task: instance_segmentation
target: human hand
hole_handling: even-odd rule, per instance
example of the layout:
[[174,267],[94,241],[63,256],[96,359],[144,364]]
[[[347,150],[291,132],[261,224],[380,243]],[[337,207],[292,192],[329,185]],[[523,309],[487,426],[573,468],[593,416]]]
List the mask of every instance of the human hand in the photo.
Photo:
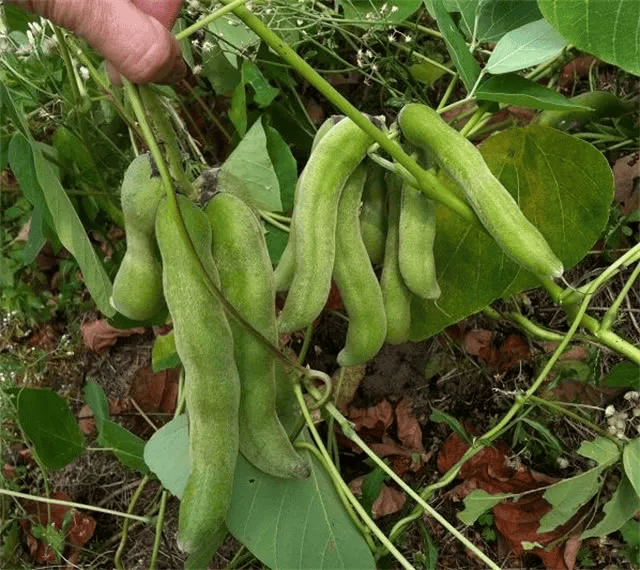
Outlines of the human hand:
[[26,11],[38,14],[80,35],[107,60],[110,76],[118,84],[120,74],[135,83],[170,83],[180,80],[187,70],[178,43],[169,31],[174,24],[184,0],[8,0]]

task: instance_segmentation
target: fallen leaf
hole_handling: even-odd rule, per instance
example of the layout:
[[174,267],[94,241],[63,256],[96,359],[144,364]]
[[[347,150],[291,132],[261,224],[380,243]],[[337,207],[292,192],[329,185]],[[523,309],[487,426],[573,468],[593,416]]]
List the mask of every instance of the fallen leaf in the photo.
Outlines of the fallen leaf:
[[81,409],[78,415],[78,423],[81,430],[84,434],[89,435],[95,432],[96,426],[95,418],[92,410],[90,406],[85,404]]
[[620,158],[614,164],[613,169],[615,180],[615,200],[620,203],[622,207],[622,211],[625,216],[629,215],[640,207],[640,171],[639,167],[640,155],[639,151]]
[[91,350],[97,353],[103,353],[115,343],[119,337],[126,337],[138,334],[144,334],[145,328],[119,329],[115,329],[104,319],[87,322],[82,325],[82,336],[84,344]]
[[394,418],[394,410],[390,403],[386,400],[381,400],[377,405],[367,408],[353,408],[349,407],[347,416],[350,421],[355,424],[355,428],[357,431],[363,428],[375,431],[381,437],[384,432],[392,425]]
[[566,90],[578,79],[588,76],[591,66],[597,61],[596,58],[588,54],[580,54],[573,60],[562,67],[558,81],[558,85],[561,90]]
[[422,432],[420,424],[417,418],[411,413],[411,403],[404,396],[396,406],[395,410],[397,426],[397,433],[399,441],[408,449],[419,452],[423,452],[424,448],[422,442]]
[[155,413],[159,411],[163,408],[168,409],[175,406],[175,395],[177,395],[177,387],[179,379],[180,369],[165,370],[155,373],[148,367],[142,367],[136,371],[130,388],[129,397],[133,399],[144,412],[149,413]]
[[[20,525],[25,533],[30,553],[36,562],[40,564],[56,564],[56,553],[51,546],[33,536],[32,532],[32,524],[38,524],[44,526],[50,525],[59,531],[63,528],[64,522],[70,510],[69,506],[28,500],[23,502],[24,507],[29,516],[20,519]],[[67,525],[65,537],[66,545],[62,556],[69,560],[76,560],[81,548],[93,537],[96,526],[94,517],[71,508],[71,518]],[[51,494],[51,499],[70,501],[71,497],[65,493],[55,492]]]
[[[526,492],[518,500],[506,499],[492,508],[496,528],[515,556],[522,556],[528,551],[540,557],[548,570],[570,570],[574,567],[564,561],[575,563],[575,555],[570,551],[565,553],[565,546],[558,542],[571,531],[575,531],[583,514],[582,510],[563,525],[550,532],[538,534],[537,530],[541,517],[551,510],[551,506],[543,497],[544,490],[533,494],[531,491],[551,484],[558,480],[522,466],[514,466],[508,462],[510,448],[503,442],[495,442],[493,447],[484,448],[464,464],[457,475],[464,480],[450,494],[459,501],[474,489],[481,489],[491,494],[508,493],[519,495]],[[469,447],[455,432],[444,443],[438,455],[437,462],[438,469],[443,473],[447,471],[459,460]],[[522,545],[527,542],[542,545],[526,551]],[[576,544],[570,543],[569,548],[574,549]]]
[[[399,490],[388,486],[384,483],[377,497],[371,507],[371,513],[374,520],[384,516],[396,513],[402,509],[406,500],[405,494]],[[360,497],[362,492],[362,486],[365,475],[356,478],[349,482],[348,486],[355,496]]]

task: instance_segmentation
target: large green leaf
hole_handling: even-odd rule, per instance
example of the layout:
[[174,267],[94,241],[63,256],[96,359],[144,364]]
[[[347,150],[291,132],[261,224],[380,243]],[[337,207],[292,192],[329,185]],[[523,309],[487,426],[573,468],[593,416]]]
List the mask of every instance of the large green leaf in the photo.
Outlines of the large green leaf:
[[622,478],[612,497],[603,507],[604,517],[594,526],[588,529],[582,533],[581,539],[607,535],[620,529],[640,508],[640,498],[636,493],[628,477],[623,474]]
[[545,19],[564,37],[579,49],[590,52],[599,58],[636,75],[640,75],[640,2],[636,0],[538,0],[538,5]]
[[267,136],[261,119],[257,119],[238,145],[224,163],[220,169],[218,181],[218,188],[236,195],[246,201],[254,207],[271,211],[282,211],[282,205],[280,195],[280,183],[269,153]]
[[[312,569],[338,570],[375,569],[375,564],[371,552],[345,511],[324,468],[312,459],[312,475],[304,480],[287,480],[266,475],[251,465],[240,455],[237,463],[232,502],[227,518],[227,525],[232,534],[271,570],[305,570]],[[150,439],[145,448],[144,457],[150,469],[156,473],[164,486],[177,496],[181,496],[188,474],[190,462],[188,452],[188,423],[185,414],[170,421]]]
[[501,74],[519,70],[534,66],[558,55],[568,43],[551,25],[543,19],[528,23],[505,34],[498,42],[486,65],[486,70],[493,74]]
[[35,453],[44,466],[53,469],[60,469],[81,455],[84,451],[84,443],[82,434],[66,400],[51,390],[41,389],[21,388],[17,400],[17,411],[19,424],[24,433],[33,443]]
[[[609,206],[613,197],[613,177],[606,158],[590,144],[554,129],[534,125],[524,129],[512,129],[492,137],[480,149],[490,168],[519,203],[524,214],[543,234],[567,269],[580,261],[598,238],[608,218]],[[412,338],[417,341],[431,336],[450,324],[482,309],[492,301],[539,285],[536,278],[505,256],[496,243],[480,230],[473,228],[445,207],[439,205],[437,211],[437,229],[434,249],[436,268],[443,295],[436,301],[425,301],[414,297],[412,304]]]
[[113,316],[115,311],[109,302],[112,285],[75,209],[63,187],[52,165],[44,156],[38,143],[17,133],[10,143],[9,155],[11,167],[20,184],[22,190],[30,201],[42,212],[46,221],[53,227],[60,242],[75,258],[82,272],[85,283],[98,309],[108,317]]
[[469,38],[475,35],[476,41],[487,42],[497,42],[505,33],[541,18],[541,14],[535,2],[518,0],[445,0],[444,5],[449,12],[457,12],[461,13],[460,27]]
[[480,74],[480,68],[478,63],[470,52],[468,47],[460,31],[454,22],[451,16],[445,7],[443,0],[424,0],[425,5],[436,20],[439,29],[442,34],[451,57],[455,65],[456,70],[460,76],[467,90],[471,91],[475,84]]

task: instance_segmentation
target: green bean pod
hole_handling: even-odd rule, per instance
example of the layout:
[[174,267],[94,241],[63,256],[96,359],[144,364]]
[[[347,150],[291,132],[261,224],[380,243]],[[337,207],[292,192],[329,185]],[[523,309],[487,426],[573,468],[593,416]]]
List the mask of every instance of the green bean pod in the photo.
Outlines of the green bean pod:
[[622,100],[612,93],[600,91],[590,91],[570,98],[571,102],[585,106],[585,109],[547,110],[542,112],[537,119],[538,124],[555,128],[559,130],[567,130],[573,126],[579,127],[586,123],[603,118],[620,116],[633,110],[634,104]]
[[405,182],[401,191],[401,203],[399,225],[399,268],[404,281],[411,292],[424,299],[436,299],[440,297],[441,291],[437,280],[433,248],[434,244],[436,228],[436,207],[435,202]]
[[[284,292],[289,289],[295,270],[295,235],[293,223],[290,228],[288,241],[286,246],[275,269],[274,276],[276,292]],[[312,153],[320,141],[338,122],[345,117],[336,115],[328,118],[321,124],[317,131],[312,143]],[[294,210],[299,192],[297,184],[294,196]]]
[[366,362],[375,356],[385,341],[387,325],[381,288],[370,262],[359,228],[359,212],[362,194],[367,176],[367,168],[362,162],[346,182],[339,204],[336,237],[336,250],[333,273],[333,277],[345,307],[349,320],[345,346],[338,355],[337,360],[338,364],[343,367],[359,365]]
[[322,311],[330,290],[335,254],[335,239],[338,204],[345,182],[365,156],[368,146],[374,141],[349,119],[344,119],[328,131],[315,148],[299,179],[297,201],[294,208],[292,223],[295,234],[295,270],[287,298],[279,319],[280,332],[290,333],[308,326]]
[[[275,292],[272,267],[262,227],[252,210],[239,198],[229,193],[218,192],[205,208],[213,231],[213,257],[218,269],[223,293],[228,302],[273,345],[277,345],[278,337],[276,325]],[[275,354],[240,323],[232,319],[230,323],[234,341],[235,359],[240,377],[241,391],[239,414],[240,452],[256,467],[273,476],[288,478],[305,478],[310,472],[308,464],[295,450],[277,416],[276,407]]]
[[165,305],[162,289],[162,267],[157,257],[154,238],[156,211],[161,200],[165,195],[161,179],[152,169],[149,154],[143,154],[134,159],[125,172],[121,190],[121,200],[126,238],[126,251],[114,280],[110,302],[115,309],[128,318],[143,321],[152,317]]
[[362,198],[362,204],[359,221],[362,238],[370,260],[374,264],[382,264],[384,259],[384,253],[387,229],[387,213],[385,177],[385,169],[372,160],[367,160],[367,177]]
[[410,333],[411,319],[411,292],[407,287],[400,271],[399,262],[399,230],[401,203],[402,179],[395,175],[390,175],[387,181],[388,209],[388,229],[386,239],[384,260],[380,283],[383,297],[387,324],[386,342],[397,345],[408,341]]
[[461,189],[484,227],[508,257],[542,279],[561,277],[563,271],[563,265],[540,232],[523,214],[514,198],[491,172],[478,149],[466,138],[448,125],[433,109],[421,104],[408,104],[400,112],[398,121],[404,137],[413,145],[428,148],[446,173]]
[[[180,504],[178,527],[178,545],[197,559],[214,542],[224,522],[230,505],[238,450],[238,415],[240,396],[240,382],[234,358],[234,346],[231,330],[222,304],[209,290],[201,273],[171,214],[169,199],[164,199],[158,208],[156,222],[156,234],[163,263],[163,282],[166,300],[173,321],[176,349],[184,367],[186,404],[189,417],[189,439],[190,469]],[[206,214],[184,196],[177,196],[178,204],[187,231],[199,257],[209,276],[219,285],[219,277],[211,254],[211,230]]]

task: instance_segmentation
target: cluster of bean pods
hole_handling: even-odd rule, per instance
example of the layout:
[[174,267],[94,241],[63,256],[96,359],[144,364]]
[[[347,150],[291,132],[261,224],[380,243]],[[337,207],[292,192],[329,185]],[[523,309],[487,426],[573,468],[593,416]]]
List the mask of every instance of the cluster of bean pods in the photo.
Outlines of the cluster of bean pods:
[[190,470],[181,499],[178,536],[179,544],[189,555],[185,568],[206,567],[224,535],[224,522],[230,505],[238,451],[256,467],[269,475],[286,478],[304,478],[310,474],[310,466],[294,449],[276,413],[276,356],[235,319],[229,319],[221,301],[212,293],[205,280],[203,270],[237,311],[272,344],[277,345],[277,336],[273,269],[260,223],[252,210],[240,198],[225,192],[216,193],[204,210],[183,195],[177,195],[177,208],[197,257],[197,261],[176,220],[175,213],[146,154],[134,160],[125,174],[121,196],[127,237],[127,252],[114,282],[112,303],[125,316],[138,320],[149,318],[166,302],[172,319],[176,348],[184,369],[184,389],[189,422]]

